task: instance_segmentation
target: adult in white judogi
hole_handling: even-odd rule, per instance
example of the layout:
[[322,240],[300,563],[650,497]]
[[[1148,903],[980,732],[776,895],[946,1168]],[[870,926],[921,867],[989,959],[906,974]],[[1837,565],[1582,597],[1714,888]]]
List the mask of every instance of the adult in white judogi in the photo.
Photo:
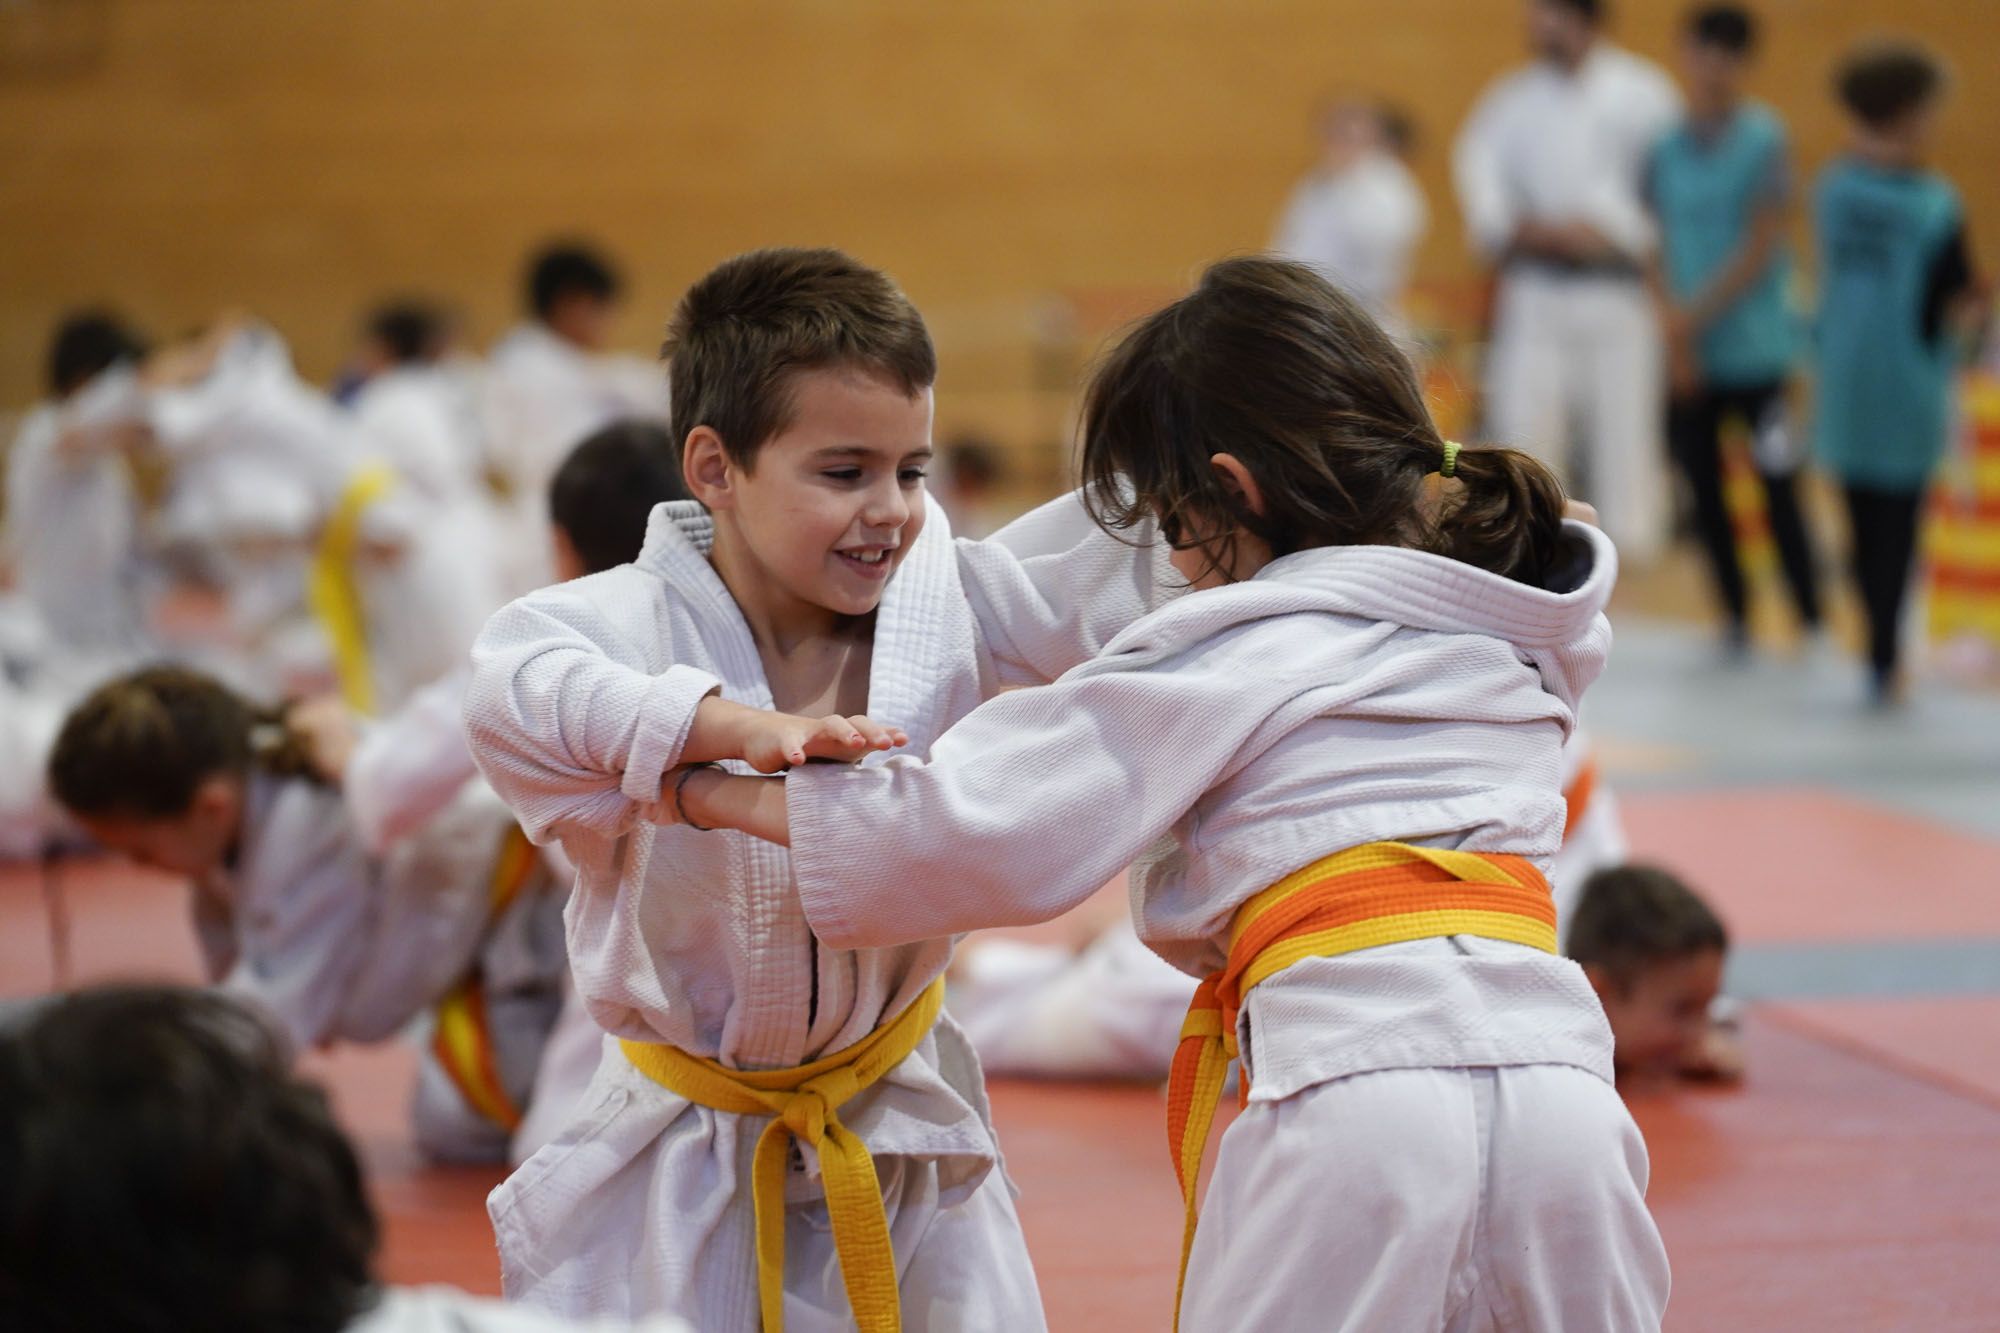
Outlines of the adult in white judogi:
[[1640,192],[1646,158],[1679,113],[1679,94],[1663,69],[1599,36],[1595,0],[1527,0],[1538,59],[1488,88],[1455,144],[1454,177],[1472,243],[1500,271],[1485,380],[1487,435],[1497,442],[1535,452],[1590,501],[1628,559],[1649,563],[1666,539],[1667,489],[1660,421],[1664,393],[1662,335],[1641,271],[1657,240]]
[[[712,691],[765,709],[773,704],[756,647],[735,602],[706,558],[713,524],[697,503],[661,505],[637,562],[524,597],[495,616],[477,646],[466,722],[480,766],[536,840],[560,839],[580,872],[568,913],[571,967],[591,1014],[612,1036],[665,1044],[739,1068],[789,1068],[852,1045],[907,1009],[945,969],[952,947],[947,937],[880,951],[824,948],[807,928],[784,851],[736,834],[649,823],[698,703]],[[494,1192],[490,1202],[508,1294],[560,1313],[627,1314],[676,1308],[705,1331],[747,1333],[759,1325],[758,1272],[753,1240],[750,1155],[767,1121],[713,1111],[665,1091],[610,1044],[577,1118]],[[916,752],[1001,686],[1047,681],[1095,652],[1174,580],[1160,548],[1137,550],[1095,529],[1072,497],[1042,508],[987,543],[955,542],[935,504],[877,609],[868,711],[905,729]],[[909,1058],[840,1108],[840,1119],[873,1153],[891,1231],[906,1327],[1010,1333],[1043,1327],[1039,1296],[994,1137],[976,1057],[948,1015]],[[788,1333],[852,1327],[813,1153],[791,1171],[786,1222],[785,1317]],[[1030,550],[1064,552],[1023,561],[1008,552],[1010,531]]]
[[1402,302],[1413,253],[1428,228],[1428,209],[1421,190],[1405,162],[1391,150],[1382,131],[1380,110],[1362,102],[1345,102],[1323,112],[1324,160],[1293,189],[1271,245],[1275,253],[1310,265],[1331,283],[1354,297],[1400,342],[1408,337]]
[[[1131,882],[1138,932],[1161,956],[1195,976],[1222,968],[1237,908],[1262,889],[1334,852],[1382,840],[1526,856],[1545,867],[1562,840],[1561,743],[1610,643],[1603,614],[1616,559],[1601,532],[1569,524],[1575,564],[1556,590],[1537,589],[1438,555],[1379,547],[1313,548],[1276,559],[1248,581],[1192,594],[1141,621],[1055,685],[998,697],[933,743],[929,762],[900,757],[860,769],[798,768],[785,780],[793,863],[806,922],[829,948],[886,948],[980,926],[1034,923],[1071,909],[1143,850]],[[1181,1328],[1196,1333],[1247,1328],[1657,1330],[1667,1294],[1667,1259],[1644,1199],[1646,1148],[1612,1083],[1611,1032],[1577,965],[1527,946],[1460,934],[1299,960],[1249,992],[1237,1033],[1251,1087],[1249,1107],[1224,1134],[1192,1254]]]

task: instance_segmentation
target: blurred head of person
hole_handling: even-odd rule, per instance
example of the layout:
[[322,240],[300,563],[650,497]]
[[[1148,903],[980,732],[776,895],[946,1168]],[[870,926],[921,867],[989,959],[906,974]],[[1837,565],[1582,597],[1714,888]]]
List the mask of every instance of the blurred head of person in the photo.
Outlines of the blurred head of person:
[[1377,103],[1358,97],[1343,96],[1329,98],[1321,104],[1317,116],[1323,168],[1338,173],[1370,154],[1386,148],[1381,110]]
[[567,342],[590,352],[608,347],[623,282],[615,266],[599,251],[583,243],[568,242],[550,245],[536,254],[529,265],[526,296],[532,317]]
[[621,420],[607,425],[580,442],[564,460],[550,482],[549,499],[558,578],[565,581],[629,563],[638,557],[652,510],[663,502],[688,499],[673,438],[666,426],[645,420]]
[[887,275],[832,249],[768,249],[740,255],[721,264],[687,290],[673,316],[663,350],[669,369],[672,428],[687,489],[715,518],[713,561],[738,601],[787,620],[870,615],[921,531],[926,514],[925,471],[930,460],[936,354],[921,314]]
[[1683,27],[1682,64],[1690,107],[1697,116],[1712,117],[1727,114],[1742,97],[1744,83],[1759,37],[1757,21],[1750,11],[1736,4],[1706,5],[1692,11]]
[[442,307],[418,299],[399,299],[382,304],[369,313],[365,321],[357,365],[364,374],[376,374],[399,368],[436,364],[450,349],[455,337],[454,319]]
[[333,1333],[348,1326],[375,1298],[372,1262],[379,1234],[355,1153],[337,1126],[321,1090],[292,1076],[279,1041],[254,1013],[218,992],[164,987],[103,987],[58,998],[0,1037],[0,1327],[49,1333]]
[[151,868],[194,878],[210,874],[228,864],[241,835],[248,776],[255,770],[313,781],[312,757],[305,739],[288,727],[281,712],[257,708],[211,677],[186,668],[158,665],[101,684],[69,713],[58,733],[47,764],[50,789],[57,801],[101,844]]
[[1573,69],[1582,61],[1599,35],[1605,16],[1604,0],[1527,0],[1527,32],[1530,49],[1539,58],[1566,69]]
[[1583,969],[1603,1005],[1613,1033],[1616,1064],[1621,1071],[1667,1074],[1698,1061],[1708,1031],[1710,1008],[1720,990],[1728,946],[1727,930],[1711,908],[1684,882],[1664,868],[1630,865],[1597,872],[1586,883],[1566,929],[1565,950]]
[[150,351],[146,339],[116,313],[101,308],[70,313],[57,325],[47,350],[46,379],[49,395],[58,400],[69,398],[103,371],[122,363],[139,363]]
[[1947,85],[1944,66],[1929,49],[1910,41],[1892,40],[1866,44],[1853,50],[1839,63],[1834,82],[1836,96],[1850,117],[1854,139],[1863,151],[1894,164],[1916,164],[1926,150],[1937,106]]

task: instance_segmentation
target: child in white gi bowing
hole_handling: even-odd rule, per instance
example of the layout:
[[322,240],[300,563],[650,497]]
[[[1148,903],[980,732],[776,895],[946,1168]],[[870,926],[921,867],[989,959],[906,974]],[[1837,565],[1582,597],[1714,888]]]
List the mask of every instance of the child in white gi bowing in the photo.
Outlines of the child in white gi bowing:
[[[1018,561],[1004,542],[955,542],[925,494],[936,358],[920,315],[885,276],[833,251],[770,250],[728,260],[685,294],[667,337],[674,434],[694,503],[661,506],[636,563],[527,596],[499,613],[477,643],[466,718],[477,761],[537,840],[559,839],[580,872],[568,912],[571,968],[594,1017],[616,1038],[576,1119],[490,1200],[508,1293],[562,1312],[616,1314],[674,1308],[716,1333],[897,1328],[899,1303],[913,1327],[1017,1333],[1042,1327],[1039,1297],[993,1136],[976,1058],[937,1003],[949,939],[864,951],[823,948],[807,929],[784,852],[746,837],[661,825],[676,765],[742,757],[767,770],[817,754],[851,757],[892,738],[840,714],[895,715],[917,751],[1002,685],[1045,682],[1094,653],[1153,600],[1156,548],[1138,550],[1094,529],[1072,499],[1020,520],[1035,549],[1063,553]],[[832,720],[762,714],[771,706]]]
[[[1657,1329],[1667,1293],[1666,1255],[1645,1204],[1646,1148],[1612,1085],[1611,1033],[1578,966],[1557,955],[1554,911],[1542,872],[1564,828],[1560,753],[1581,693],[1603,664],[1614,553],[1595,529],[1564,522],[1562,494],[1547,470],[1519,452],[1463,452],[1439,438],[1405,358],[1358,306],[1301,265],[1244,258],[1210,268],[1197,291],[1142,323],[1099,371],[1086,402],[1084,465],[1093,510],[1111,527],[1156,517],[1195,592],[1142,620],[1054,686],[998,697],[935,741],[929,761],[794,769],[784,782],[694,770],[673,783],[685,818],[790,842],[804,919],[827,948],[873,948],[1061,914],[1169,833],[1133,873],[1140,936],[1204,983],[1190,1011],[1170,1097],[1170,1141],[1188,1200],[1185,1329]],[[1199,1232],[1192,1199],[1226,1054],[1241,1051],[1249,1108],[1226,1131]]]
[[502,1160],[561,1001],[561,897],[492,791],[474,783],[421,831],[377,860],[364,848],[337,790],[314,777],[304,741],[278,712],[257,709],[213,680],[185,669],[159,666],[111,680],[83,700],[62,724],[48,763],[53,795],[96,840],[145,864],[190,878],[193,919],[210,980],[262,1007],[299,1050],[336,1041],[385,1041],[427,1010],[434,1022],[413,1111],[418,1148],[439,1160]]

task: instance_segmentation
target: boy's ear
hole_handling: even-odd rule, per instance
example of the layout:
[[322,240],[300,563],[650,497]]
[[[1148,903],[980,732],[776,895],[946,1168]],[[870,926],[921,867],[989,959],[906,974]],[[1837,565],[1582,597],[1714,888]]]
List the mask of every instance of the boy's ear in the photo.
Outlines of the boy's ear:
[[1261,490],[1249,469],[1234,454],[1218,453],[1211,456],[1211,466],[1215,469],[1224,488],[1241,502],[1247,512],[1260,518],[1266,513]]
[[1593,990],[1601,1002],[1615,993],[1618,988],[1608,969],[1600,963],[1582,963],[1581,968]]
[[224,821],[234,820],[239,804],[238,780],[225,774],[215,774],[204,779],[195,787],[190,804],[191,813]]
[[683,479],[690,495],[711,510],[729,508],[733,494],[733,468],[720,436],[712,427],[696,426],[687,436],[682,453]]

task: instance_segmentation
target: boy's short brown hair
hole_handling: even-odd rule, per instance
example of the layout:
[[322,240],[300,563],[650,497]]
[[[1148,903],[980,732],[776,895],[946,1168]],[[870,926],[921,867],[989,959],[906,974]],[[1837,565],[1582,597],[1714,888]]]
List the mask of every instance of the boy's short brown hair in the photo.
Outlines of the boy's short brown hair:
[[725,261],[688,289],[673,314],[662,350],[669,371],[671,425],[677,450],[683,449],[690,431],[705,424],[718,434],[730,458],[748,469],[761,445],[791,424],[791,382],[797,371],[848,366],[888,379],[914,398],[936,381],[936,354],[921,314],[887,275],[833,249],[774,248],[750,252]]
[[1868,43],[1850,52],[1842,61],[1835,75],[1835,91],[1842,105],[1868,128],[1880,130],[1891,126],[1911,112],[1934,100],[1942,89],[1946,74],[1940,61],[1925,47],[1905,40]]
[[1599,966],[1620,988],[1629,988],[1647,968],[1712,951],[1726,954],[1729,939],[1725,926],[1708,904],[1679,877],[1659,866],[1632,864],[1597,871],[1586,881],[1566,928],[1565,953],[1578,964]]

